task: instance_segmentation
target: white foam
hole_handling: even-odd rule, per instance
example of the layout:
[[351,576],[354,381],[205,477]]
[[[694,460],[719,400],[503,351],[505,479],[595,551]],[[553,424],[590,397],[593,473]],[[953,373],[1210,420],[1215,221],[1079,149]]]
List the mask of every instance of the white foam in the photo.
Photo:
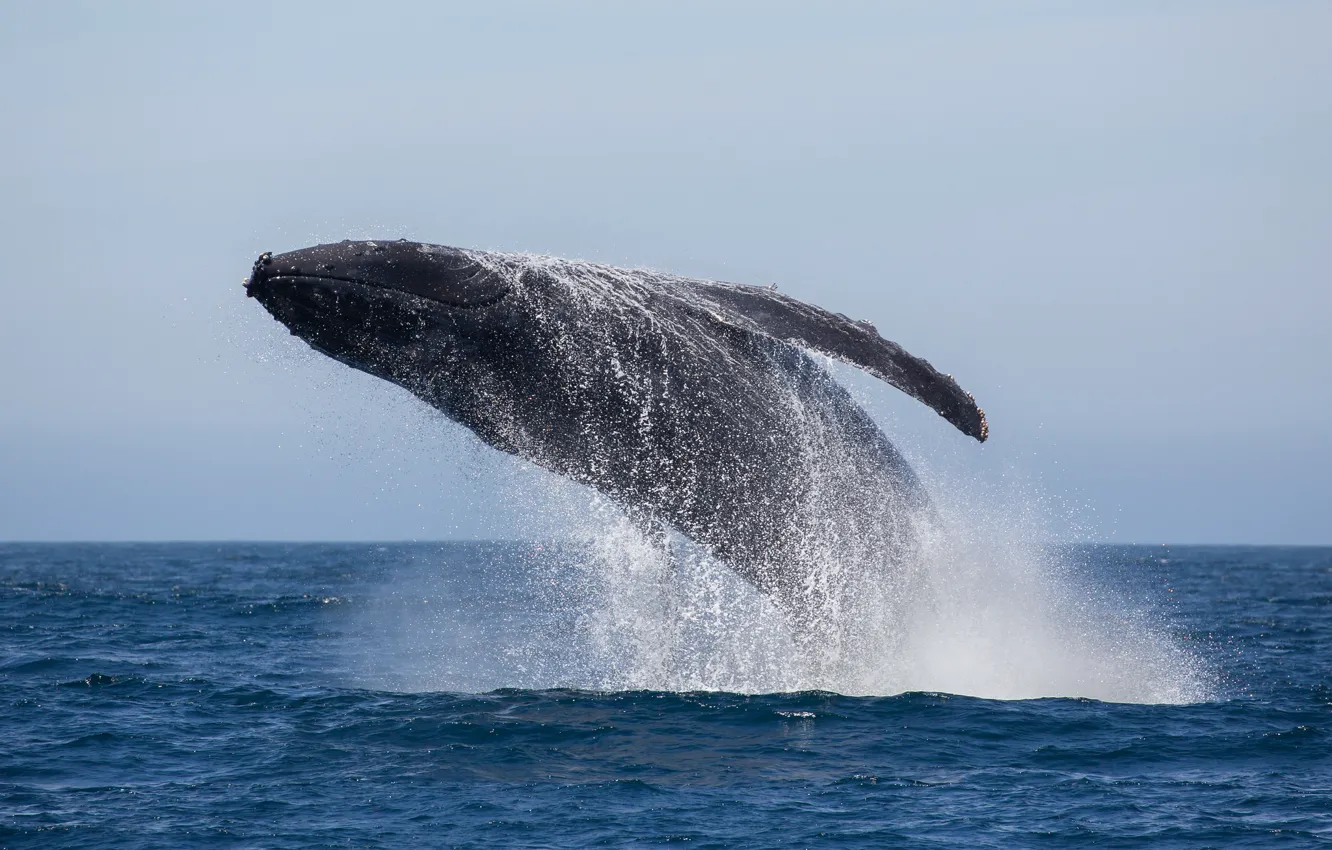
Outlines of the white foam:
[[1209,698],[1209,676],[1200,660],[1172,638],[1161,618],[1094,584],[1069,561],[1071,549],[1044,547],[1028,503],[979,497],[962,487],[936,502],[939,518],[924,537],[910,582],[854,585],[842,607],[843,619],[821,633],[836,646],[802,644],[770,599],[682,538],[672,540],[670,558],[602,497],[551,477],[532,477],[530,471],[514,477],[528,503],[540,506],[542,527],[562,527],[586,541],[568,548],[571,557],[545,562],[540,575],[523,577],[542,591],[524,599],[511,628],[492,620],[465,598],[441,599],[431,576],[442,567],[428,559],[384,589],[396,599],[436,604],[376,606],[361,656],[367,684],[397,689],[477,692],[509,687],[762,693],[822,690],[854,695],[891,695],[912,691],[942,692],[996,699],[1075,697],[1131,703],[1189,703]]
[[1199,660],[1170,637],[1163,623],[1108,590],[1096,587],[1068,561],[1070,550],[1039,545],[1039,532],[1026,506],[968,504],[964,488],[955,488],[950,498],[936,499],[939,517],[925,535],[910,579],[885,586],[852,582],[841,605],[841,622],[827,624],[821,635],[836,646],[801,646],[780,613],[767,599],[705,554],[676,540],[674,565],[604,504],[583,517],[597,529],[590,557],[579,566],[583,581],[595,587],[582,623],[588,631],[592,680],[576,684],[604,689],[719,690],[754,693],[818,689],[858,695],[888,695],[911,691],[935,691],[997,699],[1080,697],[1119,702],[1182,703],[1207,699],[1207,675]]

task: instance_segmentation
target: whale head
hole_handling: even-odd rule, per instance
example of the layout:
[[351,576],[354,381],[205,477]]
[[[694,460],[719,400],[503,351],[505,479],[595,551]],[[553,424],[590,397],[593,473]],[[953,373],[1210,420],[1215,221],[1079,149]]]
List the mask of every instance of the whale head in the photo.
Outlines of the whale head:
[[354,367],[416,390],[421,377],[436,372],[438,364],[429,363],[454,349],[459,339],[465,339],[488,308],[505,299],[512,283],[486,269],[465,250],[407,241],[346,241],[279,254],[264,253],[256,261],[244,289],[292,332],[317,350]]

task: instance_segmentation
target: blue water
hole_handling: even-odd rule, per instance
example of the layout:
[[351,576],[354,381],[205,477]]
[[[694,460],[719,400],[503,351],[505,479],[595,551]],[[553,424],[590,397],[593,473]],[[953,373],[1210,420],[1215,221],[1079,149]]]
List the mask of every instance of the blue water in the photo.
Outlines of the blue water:
[[[1140,675],[1193,677],[1194,704],[1140,704],[1065,697],[1001,701],[931,692],[868,696],[515,688],[465,694],[469,688],[603,675],[576,660],[590,651],[576,592],[556,606],[537,586],[560,581],[578,551],[550,552],[516,544],[294,545],[290,544],[0,545],[0,847],[620,846],[679,843],[694,846],[1207,847],[1320,845],[1332,840],[1332,548],[1094,548],[1063,553],[1080,583],[1104,588],[1135,613],[1123,623],[1151,623],[1194,664]],[[1128,656],[1115,689],[1136,672]]]

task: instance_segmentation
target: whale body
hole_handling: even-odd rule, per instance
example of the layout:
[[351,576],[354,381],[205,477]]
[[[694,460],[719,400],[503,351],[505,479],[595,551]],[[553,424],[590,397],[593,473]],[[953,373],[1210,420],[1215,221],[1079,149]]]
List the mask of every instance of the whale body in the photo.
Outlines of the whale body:
[[843,569],[890,569],[911,550],[914,520],[929,503],[912,469],[868,415],[808,351],[853,364],[922,401],[963,432],[983,442],[989,433],[983,412],[952,378],[879,336],[874,327],[793,299],[774,289],[691,279],[658,272],[538,256],[477,251],[400,240],[339,242],[258,258],[246,285],[247,293],[310,346],[342,362],[404,387],[500,451],[516,455],[607,495],[644,528],[672,528],[701,545],[800,620],[835,596],[839,573],[826,565],[854,550],[865,555]]

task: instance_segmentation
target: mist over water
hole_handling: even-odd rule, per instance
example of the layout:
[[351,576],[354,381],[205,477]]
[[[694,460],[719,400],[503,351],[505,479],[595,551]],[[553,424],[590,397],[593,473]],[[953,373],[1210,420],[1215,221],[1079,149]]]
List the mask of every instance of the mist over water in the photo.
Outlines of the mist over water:
[[472,459],[473,466],[496,475],[505,498],[529,506],[528,527],[548,543],[515,544],[512,557],[476,554],[490,563],[447,564],[424,557],[387,583],[366,613],[358,664],[367,685],[402,691],[484,692],[501,688],[575,688],[602,691],[713,691],[765,693],[823,690],[852,695],[890,695],[921,690],[998,699],[1082,697],[1114,702],[1183,704],[1210,699],[1215,677],[1183,638],[1172,633],[1167,610],[1100,580],[1070,547],[1049,546],[1038,495],[998,497],[981,484],[959,481],[937,471],[927,477],[935,515],[918,523],[919,539],[911,560],[895,578],[873,573],[847,583],[833,622],[823,624],[818,644],[803,640],[769,598],[678,534],[663,551],[604,497],[523,464]]

